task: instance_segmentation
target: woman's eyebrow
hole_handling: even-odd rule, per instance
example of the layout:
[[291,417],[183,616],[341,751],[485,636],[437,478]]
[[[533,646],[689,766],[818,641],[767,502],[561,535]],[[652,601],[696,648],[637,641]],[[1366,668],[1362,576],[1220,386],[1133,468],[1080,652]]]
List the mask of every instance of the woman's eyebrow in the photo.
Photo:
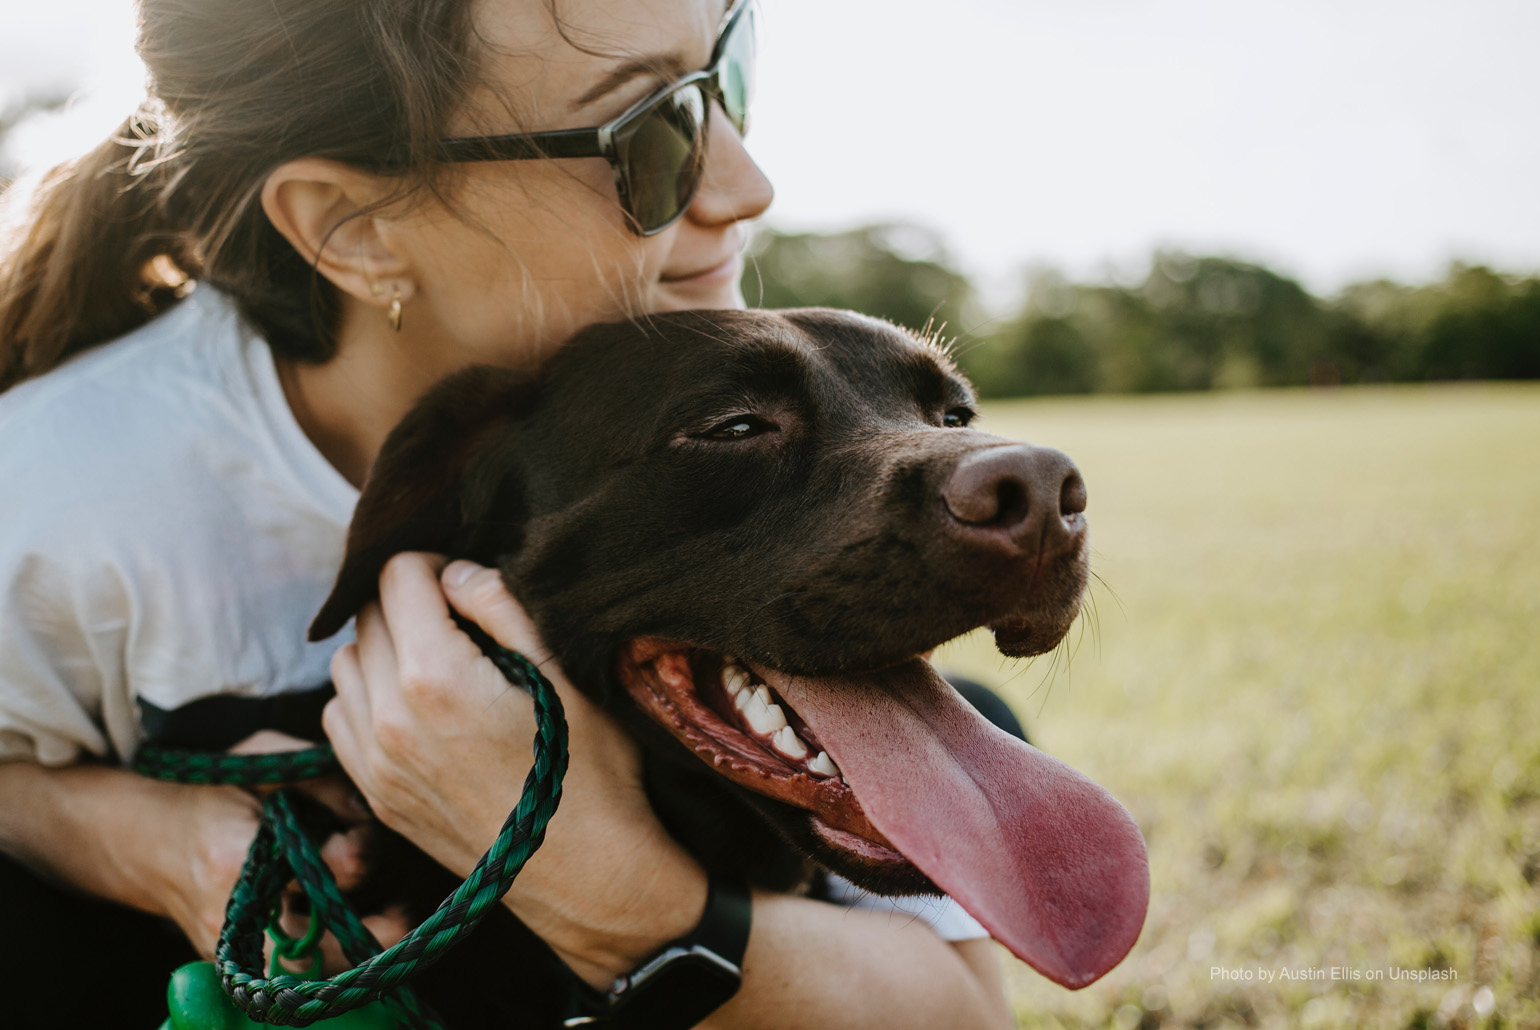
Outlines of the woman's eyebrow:
[[648,56],[627,61],[614,68],[597,83],[574,101],[572,109],[577,110],[589,105],[641,75],[653,74],[662,79],[682,78],[689,70],[683,57],[675,52]]

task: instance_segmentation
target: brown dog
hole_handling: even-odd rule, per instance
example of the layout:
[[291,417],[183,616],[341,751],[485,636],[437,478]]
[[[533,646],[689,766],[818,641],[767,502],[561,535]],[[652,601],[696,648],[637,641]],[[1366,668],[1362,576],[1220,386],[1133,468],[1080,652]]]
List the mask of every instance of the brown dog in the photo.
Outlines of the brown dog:
[[433,550],[498,566],[576,686],[605,705],[645,745],[649,794],[664,823],[710,868],[784,891],[805,883],[814,862],[878,893],[947,892],[1023,959],[1062,984],[1082,987],[1118,963],[1139,935],[1149,894],[1143,842],[1130,816],[1099,786],[982,720],[918,655],[975,627],[990,626],[1003,653],[1023,657],[1054,648],[1077,615],[1088,574],[1085,484],[1067,456],[970,429],[974,394],[940,348],[881,322],[848,313],[814,309],[782,312],[684,312],[584,330],[536,374],[473,368],[438,385],[391,435],[362,494],[337,587],[311,629],[316,639],[334,633],[373,594],[381,564],[398,550]]

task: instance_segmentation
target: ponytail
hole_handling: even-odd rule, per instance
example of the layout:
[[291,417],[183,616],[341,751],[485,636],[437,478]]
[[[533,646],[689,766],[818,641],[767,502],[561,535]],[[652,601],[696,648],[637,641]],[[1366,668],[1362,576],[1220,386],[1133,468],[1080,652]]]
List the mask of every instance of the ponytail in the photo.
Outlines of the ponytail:
[[185,281],[199,272],[186,232],[179,230],[154,186],[165,170],[159,166],[135,167],[153,129],[147,118],[135,116],[95,149],[46,173],[30,197],[21,198],[20,228],[0,253],[0,391],[58,366],[78,352],[136,328],[172,304]]

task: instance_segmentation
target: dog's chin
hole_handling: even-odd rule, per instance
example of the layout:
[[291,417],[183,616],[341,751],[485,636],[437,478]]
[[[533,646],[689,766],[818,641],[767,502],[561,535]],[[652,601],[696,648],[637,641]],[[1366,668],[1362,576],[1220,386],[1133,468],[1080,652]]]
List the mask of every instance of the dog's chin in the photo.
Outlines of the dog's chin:
[[[726,779],[748,792],[748,798],[789,840],[817,862],[867,890],[885,894],[941,893],[869,820],[851,788],[820,746],[816,734],[772,688],[749,670],[706,648],[643,637],[622,647],[616,672],[631,698],[657,724]],[[755,693],[780,713],[756,708]]]
[[1089,577],[1089,568],[1083,550],[1071,560],[1057,564],[1047,577],[1047,581],[1004,615],[995,618],[987,624],[994,635],[997,648],[1006,656],[1016,658],[1031,657],[1051,651],[1067,634],[1080,611]]
[[[942,894],[941,889],[903,855],[890,847],[877,844],[862,837],[830,826],[816,816],[807,815],[799,820],[781,821],[782,830],[821,865],[863,889],[882,895]],[[794,829],[788,826],[788,822],[803,824]],[[796,832],[804,827],[806,835]]]
[[1047,653],[1064,638],[1078,611],[1078,604],[1068,611],[1042,612],[1000,621],[991,626],[998,650],[1004,655],[1015,658],[1025,658]]

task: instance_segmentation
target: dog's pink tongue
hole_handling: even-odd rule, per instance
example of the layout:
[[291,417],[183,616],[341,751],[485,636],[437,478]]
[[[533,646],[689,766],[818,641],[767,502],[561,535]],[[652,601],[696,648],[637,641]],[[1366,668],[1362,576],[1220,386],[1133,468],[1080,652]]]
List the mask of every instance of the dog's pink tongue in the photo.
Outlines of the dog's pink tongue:
[[907,858],[982,923],[997,940],[1050,979],[1075,989],[1093,982],[1117,964],[1138,939],[1148,904],[1149,878],[1144,842],[1130,814],[1105,790],[1081,774],[987,722],[922,660],[869,676],[816,678],[775,676],[774,686],[804,719],[839,766],[869,819]]

